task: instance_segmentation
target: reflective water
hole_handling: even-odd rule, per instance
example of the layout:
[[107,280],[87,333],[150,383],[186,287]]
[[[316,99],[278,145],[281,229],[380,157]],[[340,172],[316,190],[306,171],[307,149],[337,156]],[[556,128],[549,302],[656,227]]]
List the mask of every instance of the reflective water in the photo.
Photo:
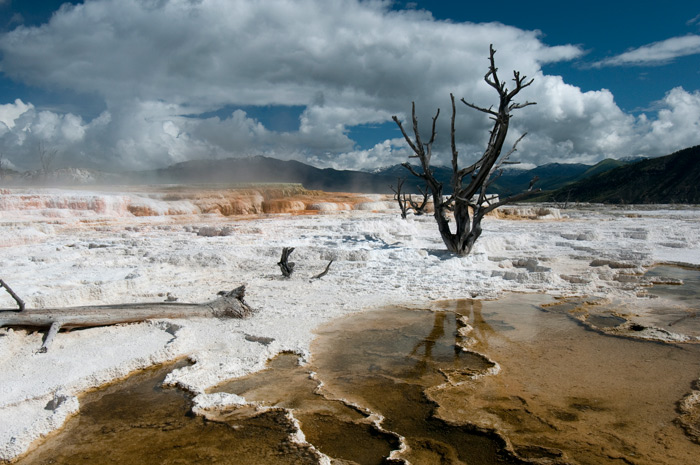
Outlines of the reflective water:
[[510,439],[517,453],[525,457],[535,458],[547,452],[568,462],[584,464],[676,464],[695,463],[700,454],[700,446],[690,440],[679,426],[678,404],[695,386],[700,375],[700,344],[667,344],[607,335],[588,329],[566,312],[550,312],[534,311],[526,305],[504,306],[505,301],[486,303],[463,301],[446,304],[455,311],[468,316],[474,328],[471,347],[496,359],[502,367],[501,373],[437,391],[431,395],[442,407],[437,411],[441,417],[456,422],[467,421],[485,428],[499,429]]
[[[453,425],[431,415],[436,407],[423,391],[445,383],[448,378],[457,379],[486,371],[495,365],[479,354],[466,352],[455,345],[459,323],[454,312],[390,308],[353,316],[333,322],[318,331],[319,336],[312,347],[313,359],[310,366],[296,367],[287,356],[274,360],[267,371],[218,386],[215,391],[239,394],[249,400],[292,409],[308,441],[325,454],[335,459],[362,464],[388,463],[391,451],[401,449],[399,436],[404,438],[411,451],[400,455],[414,463],[454,463],[485,464],[518,463],[505,454],[498,439],[463,425]],[[308,376],[310,371],[316,372],[315,378],[323,382],[323,387]],[[380,428],[375,425],[377,414],[384,418]]]
[[178,365],[166,365],[158,368],[136,373],[124,381],[95,391],[82,396],[80,414],[70,419],[64,429],[50,437],[38,448],[19,460],[18,464],[87,464],[91,465],[106,464],[309,464],[318,462],[307,447],[292,443],[288,438],[293,426],[281,412],[269,412],[239,423],[236,428],[228,424],[208,421],[191,413],[189,398],[180,391],[161,388],[162,380]]
[[462,339],[458,332],[461,323],[453,311],[412,310],[393,308],[354,316],[336,321],[322,328],[312,348],[314,368],[324,383],[324,391],[335,397],[345,399],[384,416],[383,427],[404,437],[409,450],[399,456],[415,463],[459,463],[476,464],[517,463],[504,452],[501,441],[491,435],[481,433],[468,425],[447,422],[433,415],[436,405],[426,392],[451,380],[462,380],[488,371],[495,365],[482,355],[463,351],[457,344]]
[[[367,464],[398,463],[402,458],[414,464],[508,464],[530,459],[556,463],[603,464],[691,464],[700,456],[700,446],[689,439],[678,424],[678,403],[691,392],[700,375],[700,344],[664,344],[607,335],[592,331],[564,311],[544,311],[539,305],[551,299],[541,295],[513,295],[491,302],[464,300],[438,303],[430,309],[387,308],[345,317],[321,327],[312,346],[313,357],[308,365],[299,366],[297,356],[285,353],[271,361],[267,370],[220,385],[212,391],[237,393],[270,409],[230,408],[213,421],[192,415],[187,395],[158,387],[171,366],[140,373],[123,382],[88,394],[81,401],[81,414],[18,463],[93,463],[220,463],[253,464],[318,463],[318,450],[330,457],[335,464]],[[312,446],[291,440],[298,427]]]
[[252,375],[225,383],[212,390],[212,392],[228,392],[244,396],[249,401],[293,410],[295,418],[299,420],[306,439],[323,453],[335,458],[363,464],[382,464],[391,451],[400,445],[397,436],[385,432],[375,426],[364,411],[344,402],[325,397],[318,392],[319,382],[313,379],[309,367],[301,367],[297,356],[292,354],[283,354],[270,361],[266,370]]
[[658,279],[662,282],[669,279],[682,282],[682,285],[654,284],[648,291],[650,295],[660,297],[649,301],[650,311],[639,320],[644,324],[662,328],[672,332],[700,338],[700,270],[663,265],[655,267],[648,271],[644,276],[653,280]]
[[676,285],[656,284],[650,289],[650,293],[654,295],[662,296],[676,302],[681,302],[690,307],[694,307],[696,310],[700,309],[700,270],[666,265],[661,265],[653,268],[646,273],[645,276],[652,279],[656,277],[670,278],[682,281],[682,285]]

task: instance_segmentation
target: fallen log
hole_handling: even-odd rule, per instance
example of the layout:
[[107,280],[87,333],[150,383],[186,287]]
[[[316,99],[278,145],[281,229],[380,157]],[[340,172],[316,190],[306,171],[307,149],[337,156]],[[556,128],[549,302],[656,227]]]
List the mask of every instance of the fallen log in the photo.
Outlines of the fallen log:
[[225,319],[230,318],[245,318],[254,314],[254,310],[244,302],[245,285],[231,291],[218,293],[219,297],[209,302],[199,303],[160,302],[71,307],[48,309],[29,309],[19,312],[13,309],[0,311],[0,327],[25,327],[41,329],[49,329],[41,350],[44,353],[59,330],[105,326],[159,319],[178,319],[204,317]]

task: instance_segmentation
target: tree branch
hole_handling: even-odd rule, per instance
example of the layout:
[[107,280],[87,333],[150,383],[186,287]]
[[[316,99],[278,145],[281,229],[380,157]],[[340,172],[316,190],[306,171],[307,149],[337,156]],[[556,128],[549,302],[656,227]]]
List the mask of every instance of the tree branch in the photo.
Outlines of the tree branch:
[[510,105],[509,107],[509,111],[513,111],[512,110],[524,108],[531,105],[536,105],[536,102],[530,102],[526,101],[526,102],[522,104],[516,103]]
[[436,128],[436,122],[438,118],[440,113],[440,109],[438,107],[436,114],[432,119],[432,122],[431,137],[428,143],[428,146],[431,147],[434,142],[437,133]]
[[405,139],[413,151],[417,154],[419,153],[418,149],[416,147],[413,142],[407,134],[404,129],[402,125],[402,124],[397,117],[398,116],[392,116],[392,118],[396,123],[399,127]]
[[536,189],[532,190],[529,190],[506,198],[494,204],[490,205],[484,209],[484,214],[488,213],[501,206],[510,203],[516,202],[530,196],[541,192],[541,189]]
[[463,98],[460,100],[466,105],[469,107],[479,111],[482,112],[493,115],[493,116],[498,117],[499,113],[491,109],[494,107],[490,107],[487,109],[468,102]]
[[23,300],[1,279],[0,280],[0,287],[6,288],[5,289],[15,301],[18,305],[18,311],[24,311],[25,309],[25,304]]
[[323,272],[322,272],[319,274],[312,277],[312,279],[319,279],[327,274],[330,268],[330,267],[334,260],[330,260]]
[[[456,110],[454,94],[450,93],[451,105],[452,110],[451,121],[450,135],[451,143],[452,159],[452,163],[453,173],[456,173],[458,170],[458,152],[456,146],[455,130]],[[454,185],[454,179],[453,182]]]
[[418,173],[413,167],[413,166],[406,162],[401,164],[403,165],[402,166],[408,169],[411,174],[415,176],[423,179],[427,179],[427,175]]
[[407,201],[405,193],[402,196],[402,187],[405,181],[405,179],[399,177],[397,180],[397,189],[394,189],[393,186],[390,186],[390,189],[395,193],[394,198],[398,202],[401,212],[401,217],[406,220],[408,207],[407,206]]

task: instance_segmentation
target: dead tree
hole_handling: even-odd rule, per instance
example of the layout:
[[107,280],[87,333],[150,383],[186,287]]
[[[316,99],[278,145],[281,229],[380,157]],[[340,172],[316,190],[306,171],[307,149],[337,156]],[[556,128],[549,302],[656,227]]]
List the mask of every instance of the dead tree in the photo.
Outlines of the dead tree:
[[[294,250],[294,247],[284,247],[282,253],[280,261],[277,264],[280,268],[284,277],[286,278],[290,278],[293,272],[295,267],[295,263],[288,261],[289,257]],[[321,273],[314,276],[310,279],[319,279],[326,275],[329,271],[332,264],[334,260],[330,260],[325,269]]]
[[408,199],[411,207],[413,210],[415,215],[419,216],[424,214],[427,206],[430,195],[428,188],[422,189],[418,186],[417,188],[422,195],[422,199],[420,203],[413,201],[412,196],[409,195]]
[[227,318],[246,318],[256,313],[244,300],[245,286],[241,286],[231,291],[220,291],[216,299],[203,303],[186,303],[164,302],[124,304],[93,306],[69,307],[53,309],[24,309],[24,303],[5,283],[0,280],[3,286],[18,304],[21,310],[12,309],[8,310],[0,309],[0,327],[10,326],[48,329],[44,342],[40,351],[45,352],[60,329],[71,329],[104,326],[158,319],[174,319],[204,317]]
[[407,200],[406,194],[402,192],[403,185],[406,179],[398,177],[397,182],[397,187],[395,190],[393,186],[390,186],[390,188],[394,193],[394,200],[397,200],[401,213],[401,218],[406,219],[409,206],[409,200]]
[[[455,140],[455,120],[456,116],[455,97],[450,93],[452,108],[451,126],[452,176],[451,182],[452,192],[448,197],[443,197],[443,186],[434,176],[430,166],[433,146],[436,136],[436,123],[440,113],[439,108],[432,120],[431,138],[425,144],[420,136],[414,102],[412,106],[412,121],[414,138],[410,137],[397,117],[392,117],[400,129],[406,141],[414,153],[411,157],[420,159],[420,167],[417,171],[409,162],[402,164],[415,176],[424,180],[432,195],[434,208],[434,215],[442,238],[449,251],[461,256],[468,255],[482,232],[481,222],[484,216],[501,205],[519,200],[534,192],[532,188],[528,191],[500,200],[495,200],[487,196],[487,188],[501,175],[503,165],[512,164],[507,160],[525,134],[517,140],[510,151],[501,158],[501,154],[508,130],[512,111],[534,104],[533,102],[517,103],[513,102],[514,97],[533,82],[520,75],[519,71],[514,71],[514,87],[511,91],[506,87],[506,83],[499,80],[494,59],[495,51],[491,45],[489,58],[490,64],[484,79],[487,84],[497,91],[499,98],[498,109],[481,107],[462,100],[465,105],[488,115],[493,122],[487,147],[480,159],[471,165],[463,168],[459,167],[458,153]],[[451,230],[447,213],[453,212],[455,223],[455,232]]]
[[413,200],[413,196],[410,194],[406,194],[402,192],[403,185],[406,179],[402,178],[398,178],[396,190],[393,186],[389,186],[394,193],[394,200],[397,200],[400,208],[402,218],[406,219],[409,210],[413,210],[414,214],[418,216],[424,214],[430,196],[428,188],[424,190],[419,187],[416,187],[423,197],[420,203]]

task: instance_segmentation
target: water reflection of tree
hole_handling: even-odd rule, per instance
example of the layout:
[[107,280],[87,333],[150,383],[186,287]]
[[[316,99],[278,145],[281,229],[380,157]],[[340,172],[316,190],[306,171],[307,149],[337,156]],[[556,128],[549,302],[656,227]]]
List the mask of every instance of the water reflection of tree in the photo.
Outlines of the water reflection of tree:
[[[473,330],[470,332],[469,336],[477,341],[482,349],[486,349],[490,346],[488,343],[489,339],[496,336],[497,332],[487,321],[483,314],[483,303],[481,300],[469,299],[463,299],[455,301],[454,313],[467,319]],[[458,329],[465,326],[468,323],[457,317],[457,323]],[[457,338],[459,341],[459,334]]]
[[472,299],[461,299],[450,302],[448,309],[453,312],[457,317],[456,321],[457,329],[455,340],[455,346],[457,350],[462,339],[459,333],[459,329],[463,328],[468,324],[472,327],[472,331],[468,333],[468,337],[472,338],[478,342],[479,346],[483,349],[489,348],[489,340],[495,337],[502,337],[503,335],[494,329],[487,321],[483,314],[483,301]]
[[437,342],[445,333],[445,328],[446,312],[435,312],[433,326],[428,336],[417,343],[414,347],[410,354],[411,357],[416,357],[421,348],[424,348],[424,352],[417,361],[416,368],[420,375],[423,375],[426,371],[428,367],[428,363],[433,360],[433,350]]
[[[454,301],[448,311],[456,315],[456,329],[454,333],[454,354],[452,361],[457,362],[463,353],[462,346],[463,338],[458,331],[469,323],[473,329],[467,336],[473,338],[478,342],[481,349],[488,349],[490,339],[499,336],[497,332],[487,321],[483,314],[483,304],[481,300],[464,299]],[[433,325],[429,334],[415,345],[409,356],[417,359],[415,368],[418,375],[426,374],[430,362],[435,362],[433,352],[436,344],[446,333],[447,311],[439,311],[434,313]]]

